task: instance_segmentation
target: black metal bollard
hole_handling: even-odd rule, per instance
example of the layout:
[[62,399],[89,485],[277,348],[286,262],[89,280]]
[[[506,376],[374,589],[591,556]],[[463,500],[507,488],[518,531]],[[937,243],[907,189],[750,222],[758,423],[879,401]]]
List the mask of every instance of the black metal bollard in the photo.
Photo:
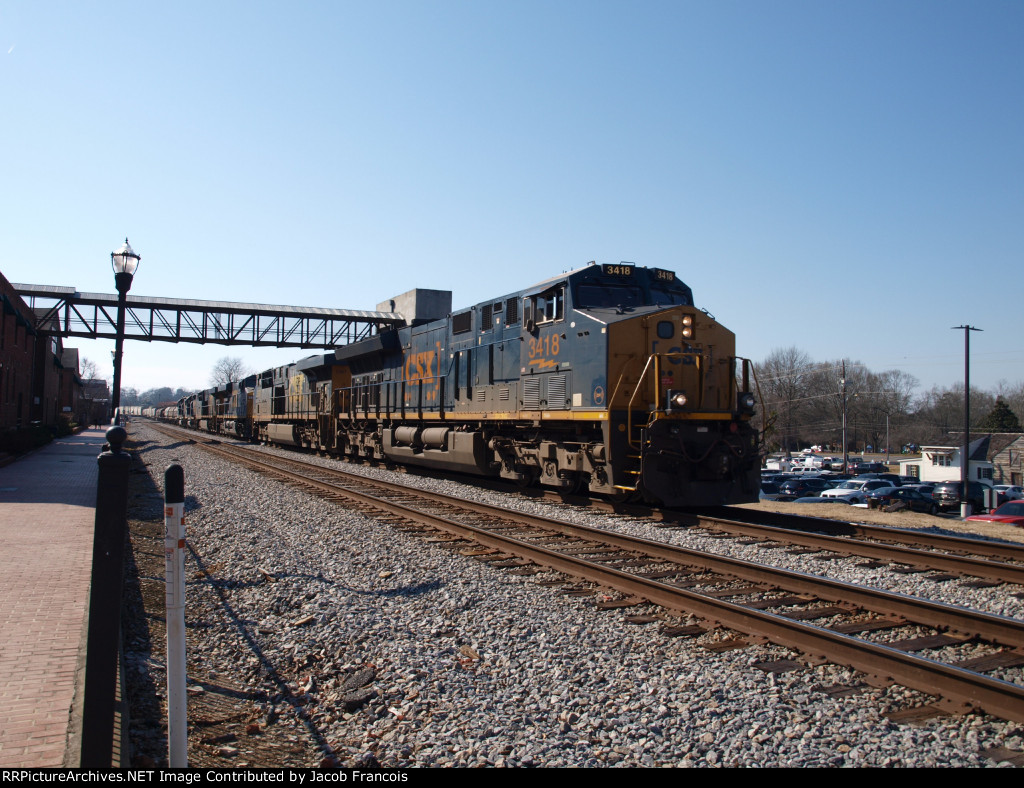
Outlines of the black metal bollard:
[[165,549],[167,661],[168,763],[171,768],[187,768],[188,764],[186,666],[185,579],[184,475],[182,466],[175,463],[167,468],[164,479]]
[[130,457],[120,449],[128,436],[123,427],[115,426],[107,430],[106,438],[110,448],[98,456],[98,478],[91,583],[88,617],[88,635],[85,676],[80,764],[82,768],[110,768],[112,759],[118,659],[120,640],[124,545],[127,525],[127,500]]

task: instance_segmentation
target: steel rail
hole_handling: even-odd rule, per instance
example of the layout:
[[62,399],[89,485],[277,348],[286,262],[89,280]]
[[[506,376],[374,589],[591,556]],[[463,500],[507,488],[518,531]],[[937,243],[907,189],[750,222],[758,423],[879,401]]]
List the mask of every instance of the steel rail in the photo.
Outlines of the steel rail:
[[[880,614],[901,616],[909,622],[981,637],[994,643],[1024,650],[1024,622],[1011,618],[967,609],[869,587],[851,584],[823,577],[694,550],[662,542],[518,511],[511,512],[500,507],[453,497],[449,495],[365,477],[338,469],[331,469],[288,458],[273,456],[273,460],[349,479],[402,494],[409,494],[444,505],[455,506],[489,517],[510,517],[545,530],[601,542],[651,558],[686,565],[752,582],[773,586],[794,593],[809,593],[834,602],[859,606]],[[249,460],[250,453],[233,447],[220,446],[222,452]],[[329,482],[317,482],[329,490],[349,492],[350,488]],[[252,462],[278,471],[274,464],[252,456]],[[295,475],[296,480],[311,481],[306,475]],[[379,500],[371,495],[367,500]]]
[[[575,557],[400,504],[381,500],[372,496],[321,480],[313,480],[277,467],[274,472],[333,493],[352,497],[366,504],[474,541],[497,550],[519,555],[541,565],[574,576],[597,582],[626,594],[640,597],[669,610],[696,615],[707,621],[787,647],[794,648],[813,658],[821,658],[939,697],[939,703],[977,709],[1007,720],[1024,721],[1024,687],[951,665],[938,662],[765,611],[752,609]],[[260,461],[245,459],[258,465]]]
[[[891,543],[878,544],[847,538],[807,532],[772,526],[766,526],[701,516],[702,522],[709,523],[701,527],[728,531],[761,538],[778,539],[790,543],[872,558],[954,572],[997,581],[1024,585],[1024,566],[968,556],[949,555]],[[970,549],[962,545],[955,549]]]
[[[945,555],[924,549],[906,547],[899,543],[909,541],[933,548],[985,555],[991,558],[1024,561],[1024,546],[1001,545],[980,540],[923,533],[912,530],[873,526],[851,522],[805,517],[797,518],[812,523],[819,521],[823,528],[840,524],[854,534],[885,541],[884,545],[775,525],[735,520],[718,515],[695,514],[637,507],[637,512],[620,511],[621,507],[609,505],[608,510],[619,514],[655,518],[667,524],[678,522],[682,528],[692,524],[683,520],[692,519],[701,527],[722,531],[728,531],[765,539],[782,538],[791,543],[852,555],[856,555],[931,569],[959,573],[992,581],[1024,585],[1024,564],[1013,564],[965,555]],[[788,518],[776,513],[759,513],[772,515],[771,519]],[[296,464],[309,464],[293,459]],[[348,473],[337,468],[336,473]]]
[[[912,529],[881,526],[845,520],[787,514],[731,507],[719,507],[719,512],[714,511],[702,513],[699,518],[723,523],[768,528],[791,528],[786,523],[799,522],[803,527],[797,530],[810,531],[829,531],[832,536],[840,527],[845,532],[841,535],[905,543],[913,543],[936,549],[959,551],[995,559],[1024,562],[1024,545],[993,541],[983,539],[932,533]],[[685,519],[692,516],[685,513],[668,510],[650,510],[665,521],[672,521]],[[944,520],[936,519],[935,523],[940,526]],[[743,515],[742,521],[734,518],[739,514]]]

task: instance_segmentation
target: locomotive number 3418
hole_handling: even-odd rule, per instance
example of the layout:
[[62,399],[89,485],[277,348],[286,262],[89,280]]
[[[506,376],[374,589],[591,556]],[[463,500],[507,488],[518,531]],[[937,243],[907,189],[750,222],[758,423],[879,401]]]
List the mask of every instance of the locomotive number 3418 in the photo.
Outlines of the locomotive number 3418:
[[530,361],[540,360],[546,357],[558,356],[560,346],[558,334],[553,333],[545,336],[534,338],[531,337],[528,341],[528,353]]

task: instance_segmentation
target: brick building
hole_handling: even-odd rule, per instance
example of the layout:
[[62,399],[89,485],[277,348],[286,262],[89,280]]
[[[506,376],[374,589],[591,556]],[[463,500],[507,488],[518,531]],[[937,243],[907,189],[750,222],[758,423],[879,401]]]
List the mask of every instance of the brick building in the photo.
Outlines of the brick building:
[[8,280],[0,273],[0,421],[0,434],[28,427],[34,423],[49,427],[58,427],[63,417],[74,422],[81,408],[82,381],[78,369],[78,350],[64,348],[60,334],[39,329],[34,312],[21,298]]
[[0,431],[17,429],[28,425],[31,420],[31,413],[36,345],[36,333],[34,327],[34,315],[4,276],[0,273],[0,299],[2,303],[2,319],[0,323]]

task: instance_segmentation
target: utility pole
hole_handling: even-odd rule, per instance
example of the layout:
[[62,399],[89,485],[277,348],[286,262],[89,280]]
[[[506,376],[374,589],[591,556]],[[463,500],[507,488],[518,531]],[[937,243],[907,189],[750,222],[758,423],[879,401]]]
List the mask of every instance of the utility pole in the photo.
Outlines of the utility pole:
[[840,382],[840,392],[842,403],[842,439],[843,461],[843,472],[847,474],[848,468],[847,419],[847,398],[845,358],[842,363],[842,372]]
[[970,423],[969,384],[970,376],[969,372],[970,366],[970,346],[969,337],[971,331],[981,331],[983,330],[968,325],[954,326],[951,330],[964,330],[965,344],[965,360],[964,385],[965,390],[964,417],[964,437],[961,452],[961,518],[965,518],[971,514],[971,509],[968,498],[969,464]]

